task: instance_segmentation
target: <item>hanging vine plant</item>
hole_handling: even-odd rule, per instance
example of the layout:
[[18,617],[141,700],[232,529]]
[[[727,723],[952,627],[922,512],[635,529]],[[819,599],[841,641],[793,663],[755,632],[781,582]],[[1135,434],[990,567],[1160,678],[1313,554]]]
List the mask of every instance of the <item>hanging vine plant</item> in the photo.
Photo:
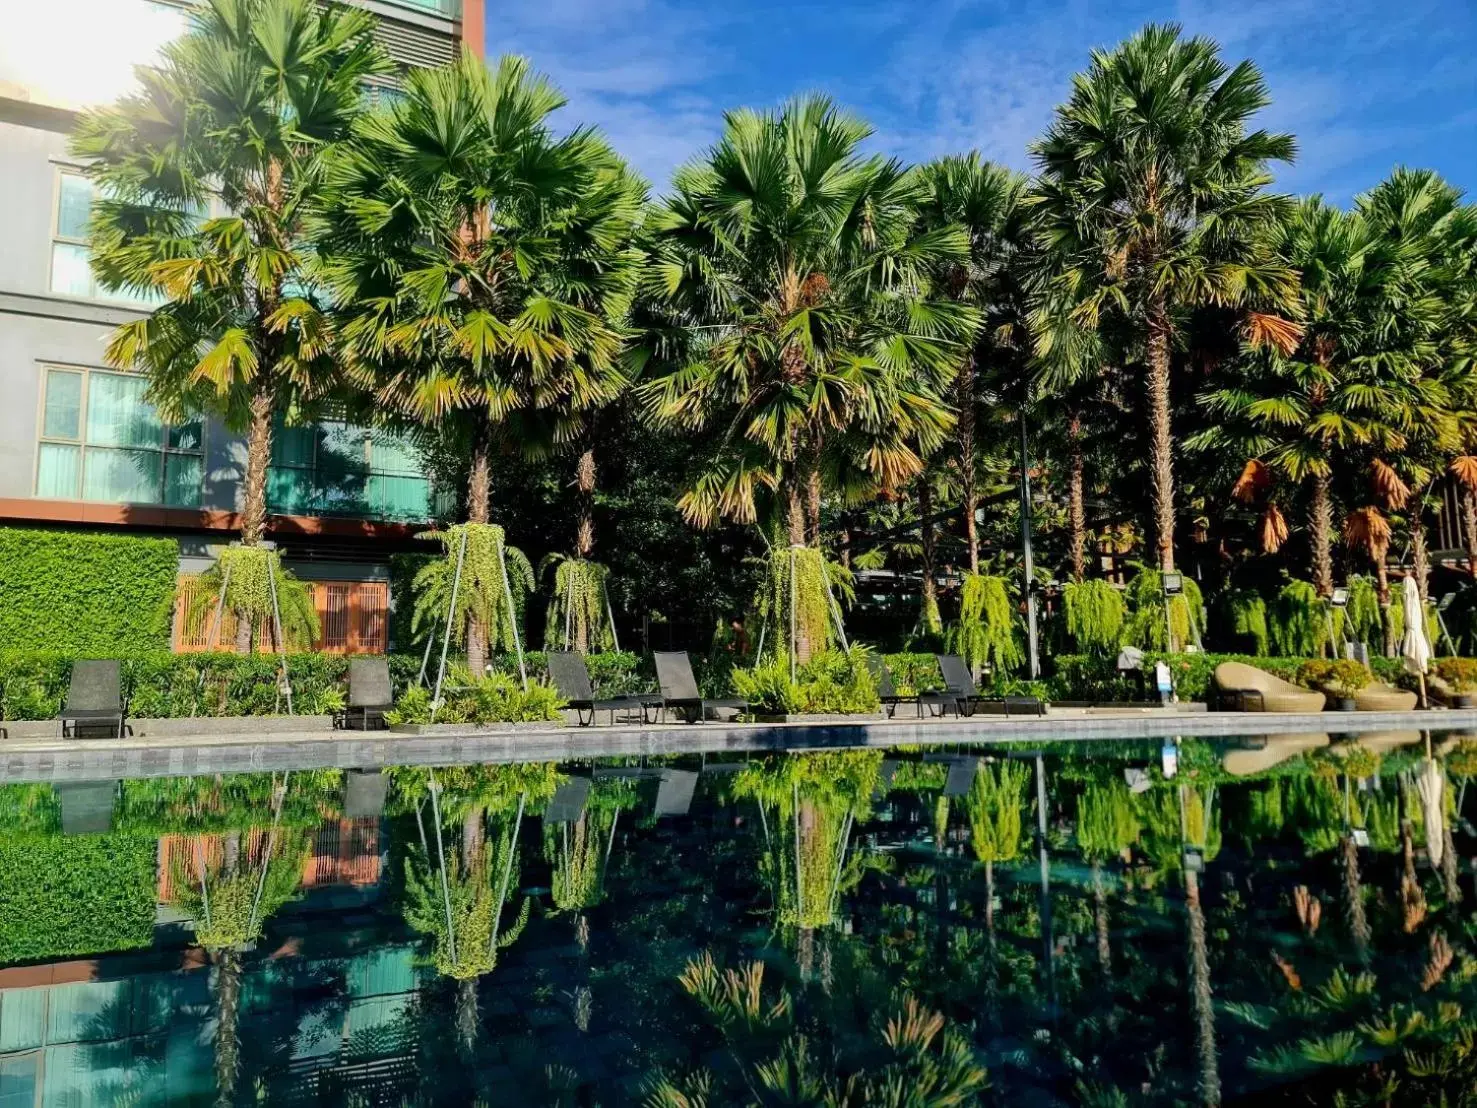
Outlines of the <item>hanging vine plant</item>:
[[220,551],[215,563],[198,577],[188,595],[187,622],[219,637],[224,633],[213,624],[218,606],[231,613],[237,623],[237,645],[249,649],[253,641],[274,641],[272,592],[274,584],[285,646],[292,649],[310,649],[320,634],[320,624],[309,586],[283,567],[279,553],[264,546],[230,546]]
[[[1140,566],[1138,572],[1130,582],[1126,591],[1129,610],[1126,640],[1146,650],[1161,651],[1167,650],[1165,604],[1162,577],[1158,569]],[[1202,593],[1194,579],[1186,575],[1182,577],[1183,593],[1172,598],[1169,609],[1175,647],[1181,650],[1194,639],[1193,629],[1205,627],[1205,608]]]
[[1289,657],[1315,657],[1320,655],[1328,639],[1328,628],[1323,602],[1318,596],[1315,587],[1309,582],[1294,579],[1288,581],[1279,592],[1274,603],[1269,621],[1272,645],[1276,653]]
[[951,651],[961,656],[970,667],[989,665],[999,672],[1011,669],[1022,663],[1023,655],[1017,632],[1017,615],[1005,578],[991,575],[968,574],[962,582],[960,621],[949,629],[946,640]]
[[[430,562],[417,573],[412,585],[416,596],[411,633],[418,638],[444,623],[456,592],[455,610],[451,612],[453,641],[465,643],[469,621],[476,620],[486,629],[487,643],[492,650],[515,651],[519,645],[516,639],[528,595],[534,590],[535,580],[532,566],[522,552],[506,544],[504,528],[493,524],[461,523],[440,531],[424,532],[420,537],[441,542],[446,557]],[[460,582],[456,583],[456,566],[464,534],[466,538],[465,555]],[[508,592],[512,595],[514,613],[509,614]]]
[[607,591],[609,568],[593,561],[557,554],[549,554],[539,568],[541,574],[554,567],[553,589],[548,606],[544,641],[547,649],[573,649],[583,653],[614,650],[615,642]]
[[836,606],[850,603],[854,595],[852,574],[844,567],[827,561],[822,550],[812,547],[774,547],[765,558],[765,570],[755,604],[756,615],[764,635],[763,658],[788,659],[790,655],[792,626],[800,662],[826,650],[837,642],[835,621],[840,615],[831,608],[833,596]]
[[1082,653],[1105,655],[1117,653],[1123,641],[1123,631],[1126,620],[1126,605],[1121,591],[1105,579],[1092,579],[1065,583],[1063,595],[1067,631]]

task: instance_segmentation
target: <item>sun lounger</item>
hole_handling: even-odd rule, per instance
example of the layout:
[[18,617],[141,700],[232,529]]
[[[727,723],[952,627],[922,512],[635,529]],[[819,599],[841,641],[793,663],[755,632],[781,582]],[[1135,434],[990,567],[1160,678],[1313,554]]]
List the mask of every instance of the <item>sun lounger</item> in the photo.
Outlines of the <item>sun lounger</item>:
[[708,709],[725,708],[748,712],[750,704],[742,698],[706,698],[701,695],[686,651],[678,652],[655,652],[653,656],[661,695],[661,707],[664,715],[669,709],[691,724],[705,719]]
[[121,662],[114,660],[79,660],[74,663],[67,697],[59,717],[63,738],[79,738],[79,728],[87,727],[91,729],[106,724],[113,737],[121,738],[124,732],[125,720],[121,686]]
[[558,693],[575,712],[580,726],[590,726],[600,711],[608,711],[614,725],[616,712],[641,713],[644,723],[648,709],[660,709],[663,699],[653,694],[639,694],[597,699],[586,662],[578,652],[550,651],[547,656],[549,676]]

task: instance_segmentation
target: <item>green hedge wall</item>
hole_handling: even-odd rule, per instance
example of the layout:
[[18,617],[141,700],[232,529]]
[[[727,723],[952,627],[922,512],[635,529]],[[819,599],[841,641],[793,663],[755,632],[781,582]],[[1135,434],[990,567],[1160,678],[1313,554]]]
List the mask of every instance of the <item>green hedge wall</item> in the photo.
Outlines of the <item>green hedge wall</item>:
[[0,648],[56,651],[82,657],[116,657],[169,648],[173,602],[178,572],[178,547],[174,540],[0,527]]
[[20,844],[0,845],[0,931],[0,963],[44,960],[144,948],[152,944],[155,913],[157,840],[151,837],[112,834],[35,839]]

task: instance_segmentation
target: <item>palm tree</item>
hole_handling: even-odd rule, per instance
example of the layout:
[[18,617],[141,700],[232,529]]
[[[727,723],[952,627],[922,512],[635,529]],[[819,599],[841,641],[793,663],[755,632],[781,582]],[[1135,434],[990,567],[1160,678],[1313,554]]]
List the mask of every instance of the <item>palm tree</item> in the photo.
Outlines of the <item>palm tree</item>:
[[684,335],[674,346],[680,354],[641,390],[654,423],[702,435],[711,446],[704,469],[678,503],[686,518],[698,524],[757,521],[762,490],[775,490],[791,547],[818,547],[826,454],[844,441],[878,486],[897,489],[921,470],[918,442],[935,448],[953,424],[942,399],[974,312],[933,298],[928,278],[946,261],[965,259],[968,244],[958,227],[918,232],[914,213],[927,194],[922,179],[892,161],[859,153],[871,129],[824,98],[806,98],[771,113],[730,111],[719,143],[676,175],[673,192],[648,221],[653,258],[648,291],[659,335]]
[[1076,327],[1090,331],[1116,319],[1125,323],[1146,362],[1150,481],[1160,570],[1174,569],[1175,505],[1170,395],[1172,354],[1189,309],[1209,305],[1241,311],[1244,337],[1253,345],[1292,349],[1298,328],[1273,312],[1295,312],[1296,273],[1270,249],[1269,234],[1285,216],[1290,201],[1266,191],[1269,161],[1291,161],[1295,147],[1292,137],[1247,129],[1250,118],[1270,101],[1260,73],[1250,60],[1228,69],[1215,42],[1202,37],[1184,39],[1177,25],[1151,25],[1111,52],[1095,52],[1088,72],[1076,78],[1071,96],[1033,152],[1041,171],[1031,200],[1046,264],[1038,296],[1052,310],[1037,322],[1038,335],[1051,335],[1050,315],[1068,314]]
[[1110,922],[1102,872],[1103,863],[1121,855],[1138,839],[1140,828],[1133,795],[1122,778],[1110,778],[1105,781],[1088,783],[1077,798],[1077,840],[1079,848],[1091,865],[1094,905],[1094,917],[1099,964],[1105,974],[1111,971]]
[[[1312,580],[1321,597],[1333,593],[1334,469],[1346,447],[1370,443],[1379,433],[1379,420],[1393,399],[1382,382],[1363,371],[1387,330],[1398,268],[1366,220],[1357,213],[1344,213],[1315,197],[1302,202],[1276,234],[1278,255],[1301,273],[1300,296],[1305,325],[1298,347],[1287,356],[1273,351],[1252,352],[1232,365],[1221,384],[1204,392],[1199,400],[1216,422],[1187,442],[1190,447],[1231,458],[1249,457],[1232,491],[1238,500],[1254,501],[1274,476],[1307,487]],[[1279,528],[1263,526],[1263,536],[1280,536]],[[1278,512],[1274,497],[1267,502],[1267,513]]]
[[171,876],[172,903],[191,919],[195,938],[214,963],[212,982],[216,1016],[214,1036],[217,1102],[223,1108],[234,1105],[240,1054],[239,1022],[244,951],[262,935],[265,920],[297,895],[310,845],[302,828],[282,827],[282,817],[291,775],[289,771],[280,784],[272,777],[272,819],[269,826],[244,837],[242,829],[231,829],[221,836],[192,836],[184,857],[178,858]]
[[151,398],[169,419],[208,412],[247,432],[239,534],[244,545],[256,546],[264,534],[273,419],[324,397],[337,378],[330,323],[311,284],[311,222],[329,197],[326,167],[360,112],[364,79],[390,70],[387,57],[373,40],[374,17],[352,8],[323,8],[309,0],[208,0],[193,14],[190,32],[164,48],[160,65],[139,69],[142,91],[80,116],[72,141],[72,152],[88,159],[100,193],[91,233],[93,266],[102,284],[165,299],[151,316],[118,327],[106,348],[108,364],[149,374]]
[[407,923],[433,940],[432,960],[438,972],[456,983],[456,1033],[462,1053],[471,1055],[479,1028],[477,983],[496,968],[499,951],[515,943],[527,925],[532,903],[526,897],[518,912],[504,914],[519,887],[521,820],[553,796],[559,775],[552,763],[518,765],[453,767],[441,770],[396,769],[397,802],[415,814],[418,841],[411,846],[406,860],[404,913]]
[[1386,508],[1406,510],[1416,576],[1423,601],[1427,597],[1429,558],[1424,522],[1427,498],[1437,477],[1450,468],[1469,491],[1477,481],[1477,465],[1465,452],[1471,440],[1477,401],[1471,369],[1472,342],[1477,322],[1471,289],[1472,251],[1477,239],[1477,208],[1460,205],[1461,193],[1432,171],[1400,169],[1357,201],[1358,209],[1396,268],[1398,299],[1389,314],[1379,358],[1370,369],[1395,390],[1397,400],[1381,409],[1387,435],[1369,453],[1371,484]]
[[[491,70],[470,52],[452,66],[410,73],[402,101],[359,122],[351,152],[335,166],[334,183],[342,198],[324,235],[325,268],[346,318],[341,328],[360,380],[384,410],[404,415],[453,445],[467,458],[466,521],[478,527],[490,523],[492,458],[497,449],[520,444],[526,420],[566,416],[610,400],[625,386],[619,322],[633,285],[629,232],[637,219],[644,192],[606,142],[585,127],[556,138],[549,119],[565,99],[522,58],[505,57]],[[482,623],[473,616],[465,628],[470,669],[480,674],[486,646]]]
[[976,151],[966,155],[947,157],[923,166],[920,171],[928,191],[918,215],[924,230],[963,228],[969,239],[968,257],[947,261],[937,281],[940,294],[975,308],[979,314],[973,335],[959,362],[953,389],[957,422],[955,435],[962,515],[971,574],[979,574],[979,542],[975,514],[978,504],[975,436],[978,375],[981,369],[992,375],[1007,373],[1018,362],[1026,345],[1022,290],[1013,262],[1024,243],[1024,198],[1028,181],[1023,175],[981,159]]

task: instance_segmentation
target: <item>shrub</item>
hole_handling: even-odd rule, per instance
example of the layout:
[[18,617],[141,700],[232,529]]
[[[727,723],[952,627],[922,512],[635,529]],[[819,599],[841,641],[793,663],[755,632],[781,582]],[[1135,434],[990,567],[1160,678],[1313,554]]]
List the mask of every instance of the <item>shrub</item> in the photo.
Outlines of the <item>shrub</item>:
[[1464,694],[1477,692],[1477,659],[1463,658],[1445,658],[1437,662],[1433,667],[1436,675],[1449,685],[1455,692]]
[[[541,682],[533,682],[524,690],[519,679],[509,674],[497,672],[475,680],[460,666],[452,678],[452,684],[443,690],[443,703],[433,722],[453,724],[474,724],[540,722],[563,722],[560,712],[563,702],[553,688]],[[432,691],[425,687],[412,685],[400,696],[386,718],[390,724],[428,724],[432,722]]]
[[[1143,690],[1136,678],[1118,673],[1113,659],[1087,655],[1070,655],[1055,657],[1056,674],[1044,683],[1051,700],[1088,700],[1131,699]],[[1143,664],[1145,672],[1151,674],[1156,663],[1162,659],[1170,666],[1179,696],[1186,700],[1204,700],[1212,689],[1214,669],[1223,662],[1233,661],[1251,664],[1285,679],[1294,680],[1305,659],[1260,657],[1247,655],[1205,653],[1167,654],[1146,652]],[[1403,665],[1400,659],[1371,658],[1371,668],[1381,680],[1394,682],[1403,674]]]
[[1313,659],[1303,663],[1297,671],[1296,682],[1306,687],[1334,696],[1347,696],[1368,686],[1373,679],[1373,675],[1362,663],[1345,659],[1330,661],[1322,659]]
[[818,654],[796,671],[796,681],[790,681],[788,663],[781,661],[762,664],[750,670],[734,669],[732,676],[735,690],[760,714],[774,715],[806,713],[843,715],[872,713],[879,710],[880,702],[864,648],[854,646],[849,652],[829,651]]
[[155,913],[157,841],[149,837],[112,834],[37,839],[21,844],[0,846],[0,902],[6,909],[0,916],[0,962],[33,961],[145,948],[152,944]]
[[9,650],[46,650],[84,657],[109,657],[163,649],[169,647],[173,600],[178,574],[178,546],[174,540],[22,529],[0,528],[0,642]]

